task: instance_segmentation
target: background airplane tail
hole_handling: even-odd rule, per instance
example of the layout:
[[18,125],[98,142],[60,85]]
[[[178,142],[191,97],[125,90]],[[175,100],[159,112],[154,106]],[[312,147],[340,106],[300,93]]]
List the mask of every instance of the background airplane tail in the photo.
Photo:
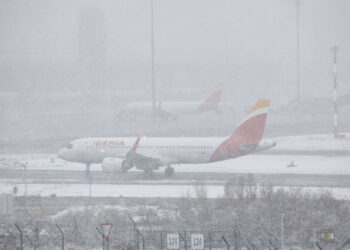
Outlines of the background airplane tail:
[[218,84],[215,88],[213,92],[200,104],[197,110],[198,113],[205,112],[211,110],[216,109],[221,100],[223,89],[223,84]]
[[270,100],[266,99],[260,99],[251,109],[248,114],[245,118],[229,138],[224,141],[215,151],[211,158],[212,161],[224,160],[225,159],[232,158],[246,154],[247,154],[255,150],[261,140],[263,136],[264,131],[267,117],[268,109],[270,105]]

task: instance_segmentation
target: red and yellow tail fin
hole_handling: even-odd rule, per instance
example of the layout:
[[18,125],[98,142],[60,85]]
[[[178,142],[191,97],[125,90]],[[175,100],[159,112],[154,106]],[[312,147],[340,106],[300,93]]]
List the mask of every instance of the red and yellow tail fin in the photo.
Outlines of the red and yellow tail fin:
[[218,84],[215,88],[210,94],[199,106],[197,110],[197,113],[205,112],[213,109],[217,108],[217,107],[221,100],[223,89],[223,84]]
[[268,109],[270,105],[270,99],[260,99],[251,109],[248,114],[245,118],[229,138],[224,141],[215,151],[211,157],[211,161],[216,161],[228,159],[247,154],[255,150],[263,136],[264,131],[267,117]]

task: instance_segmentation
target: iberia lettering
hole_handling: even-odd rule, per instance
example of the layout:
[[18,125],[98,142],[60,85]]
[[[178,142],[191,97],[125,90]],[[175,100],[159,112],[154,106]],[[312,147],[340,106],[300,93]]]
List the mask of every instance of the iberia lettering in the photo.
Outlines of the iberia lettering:
[[116,146],[125,145],[124,141],[93,141],[93,145],[96,146]]

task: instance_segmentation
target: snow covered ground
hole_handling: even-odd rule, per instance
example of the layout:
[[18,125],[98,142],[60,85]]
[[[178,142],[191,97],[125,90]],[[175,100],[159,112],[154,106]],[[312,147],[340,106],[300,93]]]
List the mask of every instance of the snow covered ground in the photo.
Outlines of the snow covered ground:
[[333,134],[321,134],[311,135],[293,136],[289,136],[272,138],[269,140],[275,141],[277,144],[275,148],[269,151],[280,150],[307,150],[311,151],[314,150],[321,151],[321,150],[325,151],[346,150],[350,150],[350,133],[344,133],[345,138],[341,139],[334,139]]
[[[344,174],[350,174],[350,156],[346,157],[331,157],[319,156],[297,155],[248,155],[246,156],[227,161],[208,164],[190,165],[180,165],[179,167],[175,167],[175,171],[204,172],[220,172],[243,173],[268,174]],[[294,163],[294,167],[289,167],[292,161]]]
[[[177,198],[189,196],[194,198],[196,195],[196,187],[192,185],[176,185],[138,184],[134,185],[122,184],[91,184],[91,193],[92,197],[135,197],[150,198],[154,197],[167,198]],[[82,196],[89,197],[89,184],[29,184],[27,187],[27,195],[42,196],[49,196],[54,195],[62,197],[80,197]],[[309,187],[305,187],[301,189],[303,190],[318,193],[324,191],[331,191],[337,199],[350,200],[350,188],[329,188]],[[207,191],[208,197],[213,198],[223,197],[224,193],[224,185],[206,185],[205,187]],[[18,189],[18,195],[23,196],[25,188],[23,184],[13,184],[0,183],[0,193],[11,193],[15,185]]]

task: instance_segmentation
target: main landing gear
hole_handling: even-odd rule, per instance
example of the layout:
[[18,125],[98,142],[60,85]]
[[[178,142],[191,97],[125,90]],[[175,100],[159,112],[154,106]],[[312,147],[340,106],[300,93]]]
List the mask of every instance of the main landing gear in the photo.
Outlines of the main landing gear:
[[86,165],[86,176],[88,177],[90,173],[90,165],[92,164],[88,163]]
[[145,170],[143,174],[143,178],[146,179],[153,179],[154,175],[153,171],[151,170]]
[[170,177],[174,175],[174,170],[171,166],[167,166],[164,171],[165,178],[166,177]]
[[123,173],[127,173],[128,170],[134,166],[135,165],[128,163],[125,159],[123,162],[122,160],[122,164],[121,171]]

